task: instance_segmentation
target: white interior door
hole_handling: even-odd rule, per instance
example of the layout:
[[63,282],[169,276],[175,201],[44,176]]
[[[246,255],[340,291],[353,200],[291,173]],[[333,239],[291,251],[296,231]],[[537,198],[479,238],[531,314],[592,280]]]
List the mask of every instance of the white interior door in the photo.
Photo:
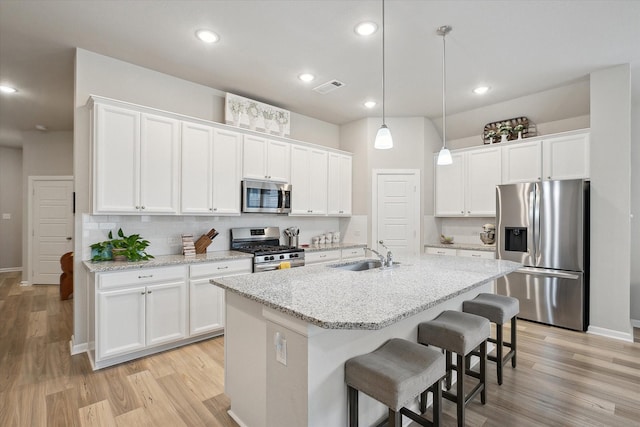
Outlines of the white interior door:
[[373,236],[372,246],[381,250],[385,249],[376,242],[382,240],[393,253],[396,260],[409,256],[418,256],[420,252],[420,183],[419,171],[374,171],[374,211]]
[[71,179],[57,180],[37,180],[33,180],[32,204],[32,253],[30,266],[32,266],[31,283],[36,284],[59,284],[59,278],[61,273],[60,258],[63,254],[73,250],[73,183]]

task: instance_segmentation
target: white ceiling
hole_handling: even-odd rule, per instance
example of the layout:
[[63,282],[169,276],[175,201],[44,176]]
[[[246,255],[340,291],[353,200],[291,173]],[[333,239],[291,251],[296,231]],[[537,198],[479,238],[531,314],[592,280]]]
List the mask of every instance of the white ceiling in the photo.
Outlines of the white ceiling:
[[[367,39],[354,34],[354,25],[367,19],[381,23],[381,0],[232,0],[200,1],[0,0],[0,83],[16,86],[20,92],[11,96],[0,95],[0,145],[20,145],[20,131],[31,130],[39,123],[53,130],[71,130],[73,125],[73,47],[78,47],[232,93],[246,96],[338,125],[365,117],[381,115],[381,31]],[[640,72],[635,66],[640,60],[640,1],[448,1],[386,0],[387,116],[441,117],[442,38],[436,35],[436,28],[447,23],[454,27],[447,39],[447,113],[453,114],[586,80],[591,71],[623,63],[633,63],[636,77]],[[194,38],[194,31],[200,28],[211,28],[222,37],[216,45],[205,45]],[[565,117],[584,114],[584,93],[576,100],[562,99]],[[346,86],[324,96],[314,92],[310,88],[333,79],[341,80]],[[482,82],[493,88],[484,98],[472,94],[471,89]],[[302,72],[313,72],[318,79],[306,85],[295,78]],[[374,110],[366,110],[361,103],[370,98],[380,102]]]

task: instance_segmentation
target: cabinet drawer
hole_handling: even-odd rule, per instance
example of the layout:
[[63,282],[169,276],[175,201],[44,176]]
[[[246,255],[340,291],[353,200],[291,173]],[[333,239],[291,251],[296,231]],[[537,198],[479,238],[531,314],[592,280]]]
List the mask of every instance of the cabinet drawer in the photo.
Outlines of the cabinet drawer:
[[331,250],[305,253],[305,264],[309,265],[334,261],[339,261],[341,257],[341,252],[338,248],[338,250]]
[[478,258],[485,259],[495,259],[495,254],[492,252],[487,251],[465,250],[457,250],[457,256],[466,257]]
[[429,254],[437,255],[456,256],[457,254],[455,249],[427,247],[429,248],[426,248],[426,253]]
[[341,252],[343,260],[348,259],[364,257],[365,253],[364,248],[352,248],[350,249],[342,249],[342,252]]
[[190,278],[205,276],[210,277],[218,277],[252,272],[252,266],[253,260],[250,258],[243,258],[245,259],[228,260],[216,262],[197,264],[190,265]]
[[185,280],[186,276],[186,268],[183,266],[175,266],[173,267],[164,267],[145,269],[140,269],[117,272],[108,272],[96,274],[96,280],[98,289],[107,289],[133,285],[143,285],[151,283],[161,282],[171,280]]

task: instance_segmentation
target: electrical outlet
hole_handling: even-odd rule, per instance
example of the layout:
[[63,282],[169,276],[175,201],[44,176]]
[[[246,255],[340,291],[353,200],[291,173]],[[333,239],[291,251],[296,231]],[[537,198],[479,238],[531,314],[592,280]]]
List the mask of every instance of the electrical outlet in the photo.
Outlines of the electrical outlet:
[[282,338],[279,343],[280,344],[276,346],[276,360],[280,363],[286,366],[287,364],[287,344],[286,339]]

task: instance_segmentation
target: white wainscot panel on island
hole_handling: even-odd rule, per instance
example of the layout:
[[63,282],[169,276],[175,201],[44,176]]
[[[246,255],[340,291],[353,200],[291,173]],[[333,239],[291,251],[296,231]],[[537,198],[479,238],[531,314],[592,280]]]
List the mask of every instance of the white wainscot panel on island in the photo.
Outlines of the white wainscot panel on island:
[[[344,362],[351,357],[372,351],[392,337],[416,341],[417,326],[420,322],[432,319],[444,309],[460,309],[463,301],[490,290],[492,280],[516,270],[520,264],[505,261],[424,255],[419,258],[401,261],[400,266],[384,270],[351,271],[335,267],[360,261],[354,261],[267,272],[237,277],[213,279],[211,283],[226,289],[225,360],[225,392],[231,400],[230,415],[242,425],[254,427],[347,426],[346,387],[344,381]],[[362,394],[360,400],[360,422],[364,425],[372,425],[386,414],[386,407]]]

